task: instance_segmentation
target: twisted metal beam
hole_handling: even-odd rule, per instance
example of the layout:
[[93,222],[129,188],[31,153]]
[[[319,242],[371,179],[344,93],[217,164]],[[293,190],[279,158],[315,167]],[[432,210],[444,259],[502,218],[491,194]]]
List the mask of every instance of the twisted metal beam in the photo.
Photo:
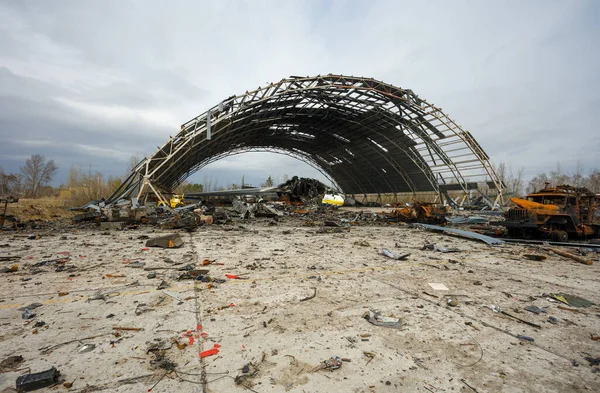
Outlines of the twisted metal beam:
[[440,192],[444,185],[457,186],[467,193],[471,184],[485,182],[502,192],[503,186],[486,153],[471,135],[438,108],[417,96],[412,90],[399,88],[373,79],[330,74],[316,77],[291,77],[240,95],[227,98],[205,112],[183,124],[179,133],[171,138],[152,155],[135,168],[132,174],[108,201],[139,195],[151,188],[161,198],[161,193],[170,192],[192,174],[218,159],[250,151],[269,151],[292,156],[316,168],[343,191],[350,194],[419,192],[424,191]]

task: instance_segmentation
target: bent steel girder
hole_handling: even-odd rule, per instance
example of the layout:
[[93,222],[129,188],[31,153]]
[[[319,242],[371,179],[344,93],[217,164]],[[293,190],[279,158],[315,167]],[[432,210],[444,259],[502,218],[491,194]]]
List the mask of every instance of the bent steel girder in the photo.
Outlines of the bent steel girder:
[[501,192],[503,186],[489,161],[489,157],[471,135],[438,108],[417,96],[412,90],[399,88],[373,79],[330,74],[316,77],[291,77],[240,95],[229,97],[202,114],[183,124],[179,133],[169,140],[135,169],[136,176],[131,176],[110,200],[129,196],[134,189],[141,195],[145,185],[163,192],[169,192],[195,172],[215,161],[230,155],[251,151],[270,151],[288,155],[301,160],[318,169],[344,192],[351,194],[419,192],[424,191],[439,191],[444,184],[458,184],[463,191],[468,192],[468,183],[491,183]]

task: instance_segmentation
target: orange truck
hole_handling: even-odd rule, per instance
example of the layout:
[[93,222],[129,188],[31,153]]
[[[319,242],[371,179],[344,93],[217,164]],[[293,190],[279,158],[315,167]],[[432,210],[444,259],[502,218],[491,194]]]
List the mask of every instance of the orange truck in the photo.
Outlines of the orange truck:
[[504,226],[507,228],[509,236],[527,239],[550,237],[553,241],[565,242],[570,239],[593,238],[600,238],[600,195],[596,194],[586,188],[561,185],[551,189],[546,182],[546,188],[528,195],[525,199],[511,197],[511,201],[517,206],[508,210],[505,214]]

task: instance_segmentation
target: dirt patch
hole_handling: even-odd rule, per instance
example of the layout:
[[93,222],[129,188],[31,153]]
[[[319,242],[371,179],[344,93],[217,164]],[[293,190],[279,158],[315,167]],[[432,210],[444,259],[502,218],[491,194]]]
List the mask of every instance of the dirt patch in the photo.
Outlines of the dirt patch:
[[307,363],[299,361],[294,357],[290,355],[288,355],[290,358],[290,363],[287,367],[283,369],[279,378],[275,382],[280,385],[282,385],[285,389],[287,391],[291,390],[294,386],[307,384],[309,380],[307,374],[314,371],[316,368]]

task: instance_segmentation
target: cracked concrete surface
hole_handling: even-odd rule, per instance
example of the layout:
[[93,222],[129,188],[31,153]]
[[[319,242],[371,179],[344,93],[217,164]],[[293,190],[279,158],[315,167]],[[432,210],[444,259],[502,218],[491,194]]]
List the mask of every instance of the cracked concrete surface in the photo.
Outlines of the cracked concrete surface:
[[[37,241],[9,233],[0,233],[0,254],[21,256],[18,261],[2,262],[2,266],[20,265],[17,272],[0,274],[0,360],[12,355],[23,355],[23,363],[0,374],[0,389],[14,387],[16,378],[28,367],[33,373],[56,366],[61,373],[61,384],[43,391],[168,392],[398,392],[547,392],[600,391],[597,367],[591,367],[583,357],[600,357],[600,342],[590,338],[600,334],[599,307],[575,308],[547,299],[542,293],[570,293],[600,304],[598,265],[586,266],[550,254],[542,263],[525,259],[522,254],[540,251],[517,245],[494,246],[396,225],[351,227],[324,234],[298,220],[284,220],[274,225],[270,220],[258,219],[232,227],[206,226],[191,234],[180,233],[185,243],[180,249],[145,248],[144,236],[155,237],[166,233],[149,227],[136,230],[103,232],[92,229],[68,229],[44,233]],[[362,316],[369,308],[402,319],[403,329],[397,330],[370,325]],[[209,271],[209,277],[227,280],[223,283],[176,279],[184,272],[177,270],[189,264]],[[425,241],[463,250],[458,253],[443,253],[420,249]],[[412,254],[401,262],[381,256],[381,247]],[[489,307],[495,305],[520,318],[542,326],[538,329],[492,311]],[[20,307],[41,302],[32,320],[22,320]],[[323,362],[334,355],[344,359],[341,369],[323,370]],[[31,265],[41,261],[69,257],[69,261],[40,267],[35,275]],[[539,316],[524,310],[530,304],[548,309]],[[217,344],[219,353],[201,359],[199,354]],[[434,291],[427,283],[444,283],[449,291]],[[458,300],[456,308],[446,305],[450,294]],[[77,352],[86,343],[97,347],[88,352]],[[534,342],[519,340],[518,335],[534,337]],[[226,279],[226,274],[238,275],[243,279]],[[557,318],[556,325],[547,321],[550,316]],[[69,390],[62,382],[74,382]],[[158,289],[163,280],[170,286]],[[214,262],[203,267],[204,259]],[[135,268],[137,260],[146,264]]]

